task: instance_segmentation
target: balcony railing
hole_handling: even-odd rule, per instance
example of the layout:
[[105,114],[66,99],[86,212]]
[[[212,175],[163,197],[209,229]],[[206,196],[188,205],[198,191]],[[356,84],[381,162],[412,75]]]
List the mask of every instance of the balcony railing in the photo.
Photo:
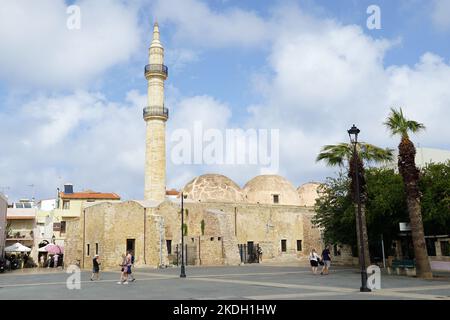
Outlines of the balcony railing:
[[148,106],[143,109],[143,115],[144,119],[146,119],[150,117],[159,117],[163,118],[167,120],[169,115],[169,111],[168,109],[164,107],[152,106]]
[[168,75],[168,68],[166,65],[160,64],[149,64],[145,66],[145,75],[157,73],[158,74],[163,74],[166,78]]

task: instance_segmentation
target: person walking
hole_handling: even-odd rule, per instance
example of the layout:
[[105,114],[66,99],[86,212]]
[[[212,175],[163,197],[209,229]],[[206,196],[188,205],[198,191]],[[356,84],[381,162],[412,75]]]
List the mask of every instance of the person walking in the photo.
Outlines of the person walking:
[[329,269],[331,265],[331,256],[329,248],[329,246],[326,246],[322,253],[322,259],[324,264],[321,271],[321,275],[328,275],[329,273]]
[[58,266],[58,262],[59,256],[60,255],[56,254],[54,256],[54,268],[57,268]]
[[93,281],[94,281],[94,278],[96,278],[96,280],[99,280],[99,274],[100,268],[99,255],[96,254],[93,259],[93,269],[92,274],[90,280]]
[[316,251],[315,249],[312,249],[309,256],[310,263],[313,274],[317,274],[317,271],[318,265],[320,261],[320,257]]
[[134,265],[134,256],[132,253],[132,251],[128,251],[127,258],[126,256],[126,261],[127,271],[126,269],[127,275],[127,282],[130,277],[131,277],[131,282],[134,282],[135,280],[134,276],[132,274],[132,268]]
[[118,284],[128,284],[127,277],[127,270],[126,255],[124,254],[122,254],[122,261],[120,265],[121,267],[121,274],[119,282],[116,283]]
[[258,245],[257,253],[258,255],[258,263],[261,263],[262,261],[262,256],[263,252],[261,247]]

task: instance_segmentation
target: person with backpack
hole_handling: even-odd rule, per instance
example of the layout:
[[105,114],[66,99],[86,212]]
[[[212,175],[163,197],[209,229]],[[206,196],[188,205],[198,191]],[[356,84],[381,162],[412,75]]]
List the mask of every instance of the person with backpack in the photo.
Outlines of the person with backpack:
[[313,274],[317,274],[317,269],[320,262],[320,257],[317,253],[315,249],[312,249],[309,256],[310,263]]

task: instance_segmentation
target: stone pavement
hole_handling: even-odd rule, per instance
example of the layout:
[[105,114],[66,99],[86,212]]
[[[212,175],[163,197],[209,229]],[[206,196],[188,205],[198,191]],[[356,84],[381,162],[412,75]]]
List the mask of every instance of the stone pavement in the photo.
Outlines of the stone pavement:
[[81,272],[81,290],[67,290],[66,281],[69,275],[61,270],[28,271],[24,272],[19,271],[0,274],[0,299],[161,299],[165,300],[180,299],[216,299],[225,300],[230,299],[271,300],[296,299],[371,300],[450,300],[450,275],[443,274],[432,280],[425,280],[403,276],[393,276],[382,274],[381,281],[382,289],[369,293],[359,293],[360,275],[356,268],[335,267],[328,276],[313,275],[307,267],[254,265],[245,266],[193,267],[186,267],[187,278],[179,279],[179,268],[157,269],[136,269],[134,274],[138,281],[124,285],[117,284],[120,274],[116,272],[102,272],[100,281],[89,281],[90,273],[85,271]]

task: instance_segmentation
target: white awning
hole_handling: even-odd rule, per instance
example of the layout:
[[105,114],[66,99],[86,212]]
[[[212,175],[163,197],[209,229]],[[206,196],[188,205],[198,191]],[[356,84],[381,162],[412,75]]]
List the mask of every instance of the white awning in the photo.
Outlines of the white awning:
[[18,242],[14,244],[5,248],[4,251],[7,252],[30,252],[31,250],[30,248],[25,246]]

